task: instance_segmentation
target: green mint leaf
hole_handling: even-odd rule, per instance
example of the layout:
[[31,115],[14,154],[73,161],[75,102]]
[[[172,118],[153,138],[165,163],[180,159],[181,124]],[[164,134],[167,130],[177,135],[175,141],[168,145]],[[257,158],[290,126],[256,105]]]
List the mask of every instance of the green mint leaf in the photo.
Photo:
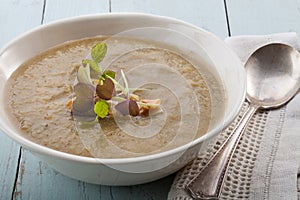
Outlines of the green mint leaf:
[[103,72],[102,71],[101,67],[98,65],[99,64],[95,62],[95,61],[87,59],[83,59],[85,60],[82,60],[82,65],[85,66],[86,66],[88,63],[90,67],[95,71],[99,73]]
[[104,100],[103,100],[96,102],[96,104],[94,106],[94,111],[98,117],[103,118],[104,118],[108,115],[109,111],[109,104]]
[[105,56],[107,51],[107,47],[105,42],[99,42],[101,43],[97,43],[92,49],[91,54],[92,58],[96,63],[100,63],[103,59]]
[[108,78],[108,76],[112,78],[115,78],[115,74],[117,74],[113,71],[109,70],[106,70],[104,71],[102,76],[104,76],[104,78]]

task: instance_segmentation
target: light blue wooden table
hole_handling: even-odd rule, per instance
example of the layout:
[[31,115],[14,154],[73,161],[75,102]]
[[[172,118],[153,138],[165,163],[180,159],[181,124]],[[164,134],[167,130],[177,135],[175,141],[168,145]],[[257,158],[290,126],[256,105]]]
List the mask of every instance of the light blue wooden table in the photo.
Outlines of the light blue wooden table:
[[[93,13],[124,12],[143,12],[174,17],[194,24],[214,33],[222,39],[231,36],[245,34],[265,34],[294,31],[300,35],[300,0],[184,0],[71,0],[0,0],[0,48],[12,39],[27,30],[49,22],[63,18]],[[81,199],[99,199],[103,200],[122,199],[138,200],[143,199],[166,199],[173,180],[174,175],[165,178],[148,184],[126,187],[114,187],[94,185],[71,179],[60,174],[53,170],[10,139],[4,133],[0,132],[0,200],[13,199],[68,199],[72,200]]]

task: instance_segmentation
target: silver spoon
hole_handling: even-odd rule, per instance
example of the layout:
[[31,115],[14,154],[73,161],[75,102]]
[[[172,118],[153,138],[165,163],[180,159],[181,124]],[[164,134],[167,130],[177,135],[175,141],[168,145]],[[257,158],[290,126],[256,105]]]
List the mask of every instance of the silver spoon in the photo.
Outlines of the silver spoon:
[[300,54],[290,46],[282,44],[275,43],[273,44],[269,44],[260,48],[253,53],[248,60],[245,65],[247,80],[247,93],[246,98],[250,104],[250,105],[234,130],[216,153],[193,180],[188,184],[186,188],[193,198],[198,199],[217,199],[221,190],[224,176],[233,153],[250,119],[258,109],[267,109],[276,108],[285,104],[297,93],[300,85]]

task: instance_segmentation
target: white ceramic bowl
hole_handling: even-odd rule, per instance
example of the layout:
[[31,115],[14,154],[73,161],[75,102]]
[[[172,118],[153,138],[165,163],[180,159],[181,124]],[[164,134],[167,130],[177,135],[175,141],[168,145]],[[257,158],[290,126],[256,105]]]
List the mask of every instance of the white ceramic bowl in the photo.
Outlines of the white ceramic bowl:
[[[243,67],[236,55],[218,38],[212,34],[202,29],[182,21],[166,17],[145,14],[131,13],[119,13],[117,14],[103,14],[84,16],[67,19],[41,26],[20,36],[11,42],[5,47],[0,50],[0,127],[3,132],[29,150],[34,154],[58,171],[73,178],[93,183],[109,185],[130,185],[143,183],[158,179],[168,175],[178,170],[184,166],[196,156],[204,141],[215,136],[225,127],[229,125],[237,115],[243,102],[245,95],[245,76]],[[224,117],[219,117],[211,127],[207,134],[186,145],[164,152],[151,155],[134,158],[110,159],[99,159],[77,156],[57,151],[34,143],[21,136],[8,118],[4,108],[6,104],[3,97],[5,83],[16,68],[25,61],[40,52],[53,46],[66,41],[99,35],[112,35],[126,30],[141,27],[161,27],[180,32],[192,38],[205,50],[209,60],[213,61],[212,70],[217,72],[223,82],[226,91],[227,99],[225,108]]]

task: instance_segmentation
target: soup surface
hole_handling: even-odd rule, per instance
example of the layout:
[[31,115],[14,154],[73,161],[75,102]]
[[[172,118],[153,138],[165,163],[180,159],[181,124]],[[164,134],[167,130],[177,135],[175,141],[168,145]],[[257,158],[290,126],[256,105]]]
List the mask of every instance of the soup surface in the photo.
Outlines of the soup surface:
[[[202,67],[190,62],[174,49],[165,45],[139,39],[95,37],[65,43],[41,53],[20,66],[11,76],[7,86],[7,93],[8,111],[23,135],[30,140],[53,149],[77,155],[92,157],[105,158],[133,157],[151,154],[174,148],[187,143],[205,134],[209,128],[212,118],[212,97],[217,95],[211,95],[208,85],[201,71]],[[75,83],[77,71],[83,59],[89,55],[92,47],[98,42],[105,40],[107,47],[107,54],[100,65],[104,68],[116,71],[117,75],[116,79],[120,79],[120,69],[124,70],[131,88],[143,88],[133,92],[146,99],[160,99],[161,105],[161,112],[147,117],[134,117],[130,116],[118,117],[108,117],[100,119],[98,123],[84,125],[75,120],[65,104],[74,97],[73,87]],[[215,92],[220,99],[224,99],[220,83]]]

